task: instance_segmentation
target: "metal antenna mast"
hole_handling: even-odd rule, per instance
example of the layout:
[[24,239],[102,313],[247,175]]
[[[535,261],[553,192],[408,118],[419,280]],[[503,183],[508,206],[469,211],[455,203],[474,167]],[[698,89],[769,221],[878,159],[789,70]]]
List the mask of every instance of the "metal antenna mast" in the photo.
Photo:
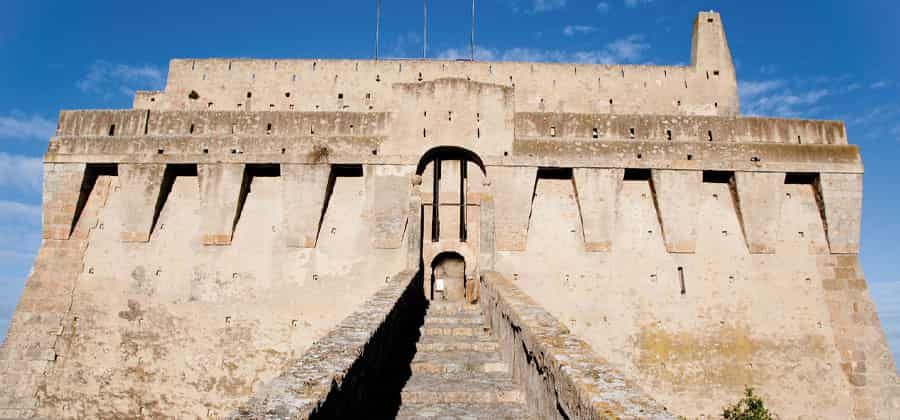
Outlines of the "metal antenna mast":
[[423,59],[427,58],[427,0],[423,0]]
[[470,48],[470,60],[474,62],[475,46],[474,48],[475,30],[475,0],[472,0],[472,14],[471,25]]
[[375,34],[375,60],[377,61],[379,57],[379,42],[380,20],[380,16],[381,2],[380,0],[376,0],[376,11]]

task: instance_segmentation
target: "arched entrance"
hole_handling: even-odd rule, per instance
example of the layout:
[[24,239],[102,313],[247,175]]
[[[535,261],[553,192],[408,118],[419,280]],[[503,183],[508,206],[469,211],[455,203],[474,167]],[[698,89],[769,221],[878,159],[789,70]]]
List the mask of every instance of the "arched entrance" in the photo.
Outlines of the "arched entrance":
[[432,272],[431,279],[432,300],[440,300],[461,302],[466,300],[466,264],[464,259],[460,254],[453,252],[444,252],[437,255],[432,262],[431,267]]
[[422,260],[432,271],[432,281],[425,284],[426,296],[430,299],[456,300],[474,302],[477,298],[477,292],[472,279],[477,278],[481,212],[481,200],[485,191],[485,170],[482,160],[474,153],[461,147],[441,146],[430,150],[422,156],[416,170],[422,181],[420,191],[422,202],[423,227],[422,234]]

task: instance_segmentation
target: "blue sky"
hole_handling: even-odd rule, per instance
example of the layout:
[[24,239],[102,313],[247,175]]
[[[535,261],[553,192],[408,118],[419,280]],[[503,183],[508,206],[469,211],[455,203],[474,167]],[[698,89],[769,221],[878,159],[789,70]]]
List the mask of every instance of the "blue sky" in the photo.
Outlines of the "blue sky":
[[[900,2],[884,0],[834,2],[765,0],[754,1],[642,0],[478,0],[477,59],[676,64],[689,63],[692,19],[698,10],[721,11],[739,79],[742,114],[845,120],[851,142],[861,147],[865,166],[862,241],[863,268],[896,358],[900,360],[900,263],[896,242],[900,234],[896,157],[900,150],[900,57],[896,43],[900,38]],[[0,293],[0,334],[4,335],[39,243],[41,160],[61,109],[128,108],[135,89],[162,89],[169,59],[190,57],[369,58],[373,55],[374,1],[280,2],[167,1],[132,2],[5,0],[0,8]],[[429,6],[429,57],[452,58],[468,55],[470,12],[467,1],[431,0]],[[421,0],[383,0],[381,56],[386,57],[421,57]]]

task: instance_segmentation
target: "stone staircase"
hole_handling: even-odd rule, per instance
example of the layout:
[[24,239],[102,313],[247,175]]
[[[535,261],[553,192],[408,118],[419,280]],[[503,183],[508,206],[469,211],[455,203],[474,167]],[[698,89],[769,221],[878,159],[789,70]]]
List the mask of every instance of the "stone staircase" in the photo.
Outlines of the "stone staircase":
[[478,306],[461,303],[433,301],[428,309],[411,366],[412,374],[402,390],[401,403],[397,417],[403,419],[465,418],[470,419],[521,419],[531,417],[526,407],[524,390],[514,383],[509,364],[500,357],[498,341],[492,337]]

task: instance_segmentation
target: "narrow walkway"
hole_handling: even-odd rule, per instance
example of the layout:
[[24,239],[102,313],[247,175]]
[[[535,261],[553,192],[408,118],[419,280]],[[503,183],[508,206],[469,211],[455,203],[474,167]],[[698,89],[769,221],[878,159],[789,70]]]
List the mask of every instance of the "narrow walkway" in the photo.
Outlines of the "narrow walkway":
[[407,419],[464,418],[469,419],[521,419],[530,417],[526,407],[524,391],[513,380],[509,364],[502,359],[498,349],[499,343],[492,337],[479,307],[475,305],[434,301],[429,306],[417,345],[417,350],[411,365],[412,374],[402,391],[400,408],[396,418]]

